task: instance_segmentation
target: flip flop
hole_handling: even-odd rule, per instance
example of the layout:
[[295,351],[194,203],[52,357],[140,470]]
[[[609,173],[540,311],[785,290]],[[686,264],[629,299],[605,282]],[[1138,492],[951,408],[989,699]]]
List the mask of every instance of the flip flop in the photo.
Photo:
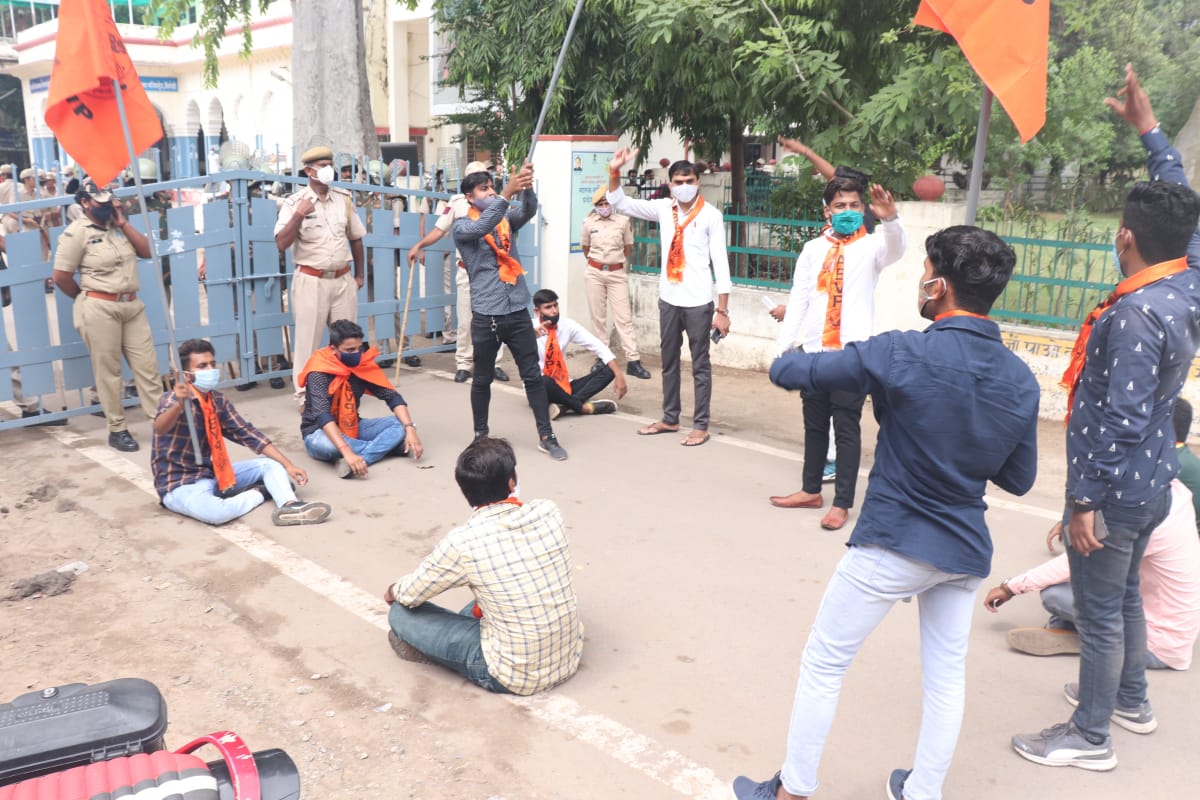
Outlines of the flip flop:
[[661,421],[657,421],[637,430],[637,434],[646,436],[677,432],[680,431],[678,427],[671,428]]
[[[706,431],[701,431],[693,430],[681,441],[681,445],[687,447],[694,447],[702,445],[708,442],[710,438],[710,434]],[[699,439],[695,434],[700,434]]]

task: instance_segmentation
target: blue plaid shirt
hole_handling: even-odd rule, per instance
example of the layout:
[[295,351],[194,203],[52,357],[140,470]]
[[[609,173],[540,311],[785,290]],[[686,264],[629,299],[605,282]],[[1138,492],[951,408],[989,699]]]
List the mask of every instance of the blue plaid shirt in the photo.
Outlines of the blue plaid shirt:
[[[199,440],[202,464],[197,464],[190,437],[185,413],[180,414],[174,426],[164,434],[155,433],[152,442],[151,464],[156,490],[160,499],[174,489],[208,478],[215,478],[211,463],[211,451],[203,426],[203,413],[198,401],[191,400]],[[239,414],[231,402],[218,391],[209,392],[225,438],[242,445],[259,455],[272,442]],[[172,390],[164,394],[158,408],[157,415],[176,405],[180,401]]]

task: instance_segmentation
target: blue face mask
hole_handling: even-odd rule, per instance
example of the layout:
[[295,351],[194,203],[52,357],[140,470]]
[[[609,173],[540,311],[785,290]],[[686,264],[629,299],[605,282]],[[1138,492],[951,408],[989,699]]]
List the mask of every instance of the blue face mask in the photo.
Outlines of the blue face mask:
[[854,210],[848,210],[832,214],[830,221],[835,232],[843,236],[853,234],[863,225],[864,217],[863,212]]
[[212,368],[210,369],[202,369],[194,371],[193,376],[194,376],[193,385],[196,389],[206,393],[216,388],[220,381],[220,368]]
[[343,365],[352,368],[356,367],[360,364],[362,353],[360,352],[353,352],[349,353],[343,352],[338,352],[338,356]]
[[478,210],[482,212],[487,210],[492,203],[493,197],[489,197],[485,198],[479,199],[474,198],[469,202]]

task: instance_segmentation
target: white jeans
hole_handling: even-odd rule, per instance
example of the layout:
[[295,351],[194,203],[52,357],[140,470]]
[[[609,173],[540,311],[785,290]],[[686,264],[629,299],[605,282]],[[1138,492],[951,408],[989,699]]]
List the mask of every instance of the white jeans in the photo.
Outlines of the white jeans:
[[923,709],[919,739],[912,773],[905,783],[904,800],[938,800],[956,745],[962,721],[965,696],[965,661],[975,593],[982,580],[976,576],[948,574],[928,565],[876,546],[850,547],[839,563],[825,593],[804,652],[788,735],[786,761],[782,770],[782,783],[790,793],[808,796],[818,787],[817,772],[824,744],[833,721],[845,671],[866,639],[897,601],[918,597],[920,618]]

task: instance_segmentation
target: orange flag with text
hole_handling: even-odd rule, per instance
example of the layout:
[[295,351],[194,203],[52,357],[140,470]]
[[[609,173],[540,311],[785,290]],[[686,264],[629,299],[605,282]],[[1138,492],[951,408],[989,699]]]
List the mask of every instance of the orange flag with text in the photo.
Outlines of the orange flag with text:
[[922,0],[913,23],[945,32],[954,38],[972,67],[1001,103],[1018,130],[1022,143],[1031,139],[1045,123],[1046,107],[1050,0]]
[[131,161],[123,134],[113,82],[119,80],[135,153],[139,153],[163,137],[161,123],[139,79],[105,0],[60,0],[55,58],[50,81],[45,120],[63,148],[99,186],[104,186],[119,174]]

